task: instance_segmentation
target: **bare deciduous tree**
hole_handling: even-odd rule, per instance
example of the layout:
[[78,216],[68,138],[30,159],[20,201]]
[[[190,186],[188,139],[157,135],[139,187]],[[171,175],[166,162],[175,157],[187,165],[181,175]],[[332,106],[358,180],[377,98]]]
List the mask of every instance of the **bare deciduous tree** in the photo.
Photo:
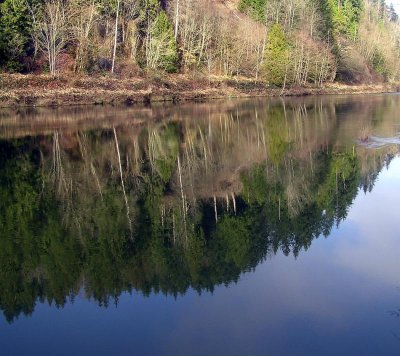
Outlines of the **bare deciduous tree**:
[[71,19],[71,28],[74,39],[76,42],[75,71],[83,70],[87,67],[88,58],[92,44],[91,40],[95,24],[98,19],[98,6],[94,0],[86,0],[83,2],[78,0],[74,0],[70,2],[73,9],[74,15]]
[[33,17],[34,25],[33,37],[36,48],[47,56],[48,60],[49,68],[51,75],[57,75],[57,60],[59,56],[64,50],[67,44],[71,40],[70,21],[72,15],[69,7],[62,0],[50,0],[42,7],[42,11],[34,11]]

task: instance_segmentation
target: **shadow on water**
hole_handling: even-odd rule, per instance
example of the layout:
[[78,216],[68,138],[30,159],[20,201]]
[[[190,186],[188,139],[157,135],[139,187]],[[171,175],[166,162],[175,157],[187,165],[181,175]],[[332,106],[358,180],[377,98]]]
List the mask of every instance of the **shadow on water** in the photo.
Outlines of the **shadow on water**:
[[[96,300],[102,307],[117,301],[122,292],[136,290],[146,296],[156,293],[175,296],[183,295],[190,288],[200,293],[213,291],[216,286],[237,283],[242,273],[253,271],[259,263],[279,252],[296,256],[310,247],[314,239],[329,235],[332,229],[344,220],[359,190],[371,191],[380,171],[398,153],[398,146],[388,145],[377,151],[353,144],[366,132],[388,136],[396,134],[396,118],[400,102],[396,97],[373,96],[364,101],[340,97],[272,101],[258,100],[136,109],[101,108],[75,108],[5,112],[0,115],[0,286],[0,307],[10,323],[21,314],[33,314],[36,303],[53,303],[61,307],[83,290],[86,298]],[[381,120],[376,120],[378,106]]]

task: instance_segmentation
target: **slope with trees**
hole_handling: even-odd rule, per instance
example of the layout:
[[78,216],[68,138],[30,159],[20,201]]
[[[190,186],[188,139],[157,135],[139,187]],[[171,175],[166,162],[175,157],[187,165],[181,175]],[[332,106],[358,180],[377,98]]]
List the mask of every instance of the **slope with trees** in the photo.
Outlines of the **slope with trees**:
[[0,68],[3,73],[48,73],[53,76],[89,75],[101,78],[145,78],[157,76],[184,75],[191,80],[208,77],[209,83],[216,78],[245,78],[252,83],[259,82],[268,86],[287,87],[312,85],[317,86],[336,81],[354,83],[397,82],[399,77],[400,26],[394,9],[382,0],[236,0],[215,1],[207,0],[173,0],[169,1],[149,0],[5,0],[0,2]]

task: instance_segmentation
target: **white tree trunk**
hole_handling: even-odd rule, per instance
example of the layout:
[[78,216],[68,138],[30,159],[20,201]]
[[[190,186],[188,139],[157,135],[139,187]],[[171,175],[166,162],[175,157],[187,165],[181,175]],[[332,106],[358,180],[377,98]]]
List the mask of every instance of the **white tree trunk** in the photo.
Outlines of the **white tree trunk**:
[[179,0],[176,0],[176,10],[175,27],[175,40],[177,40],[179,27]]
[[115,65],[116,50],[117,46],[118,36],[118,26],[119,16],[120,0],[118,0],[117,3],[116,17],[115,24],[114,44],[113,51],[112,61],[112,65],[111,72],[114,73]]

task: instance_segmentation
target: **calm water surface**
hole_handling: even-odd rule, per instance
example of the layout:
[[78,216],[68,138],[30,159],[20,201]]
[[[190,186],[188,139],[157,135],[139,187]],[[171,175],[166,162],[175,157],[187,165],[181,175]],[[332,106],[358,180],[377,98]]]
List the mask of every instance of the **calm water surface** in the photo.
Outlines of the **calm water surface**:
[[296,355],[400,355],[400,349],[400,138],[400,95],[372,95],[361,97],[329,97],[282,100],[242,100],[145,108],[125,108],[97,107],[0,111],[0,339],[0,355],[76,355],[80,354],[171,355],[247,354]]

